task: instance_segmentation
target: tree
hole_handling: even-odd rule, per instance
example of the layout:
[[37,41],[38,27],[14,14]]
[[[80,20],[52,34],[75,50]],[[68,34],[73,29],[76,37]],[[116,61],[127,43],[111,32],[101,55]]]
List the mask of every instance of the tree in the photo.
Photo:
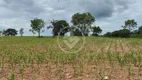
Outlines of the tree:
[[[78,31],[81,31],[83,33],[83,35],[88,36],[89,32],[91,28],[91,24],[93,24],[94,21],[95,21],[95,18],[90,13],[83,13],[83,14],[77,13],[72,16],[72,20],[71,21],[76,28],[75,29],[79,29],[79,30],[74,30],[74,33],[79,33],[80,34],[80,32],[78,32]],[[82,36],[82,35],[79,35]],[[77,31],[77,32],[76,31]],[[76,35],[75,36],[76,36]]]
[[67,33],[69,30],[69,24],[64,20],[52,20],[54,21],[49,22],[53,25],[47,28],[53,28],[52,33],[53,31],[53,36],[59,36],[57,35],[64,36],[66,32]]
[[140,28],[138,30],[141,35],[142,33],[142,26],[140,26]]
[[135,31],[131,32],[131,38],[142,38],[142,26],[140,26],[138,30],[133,30]]
[[4,36],[6,35],[5,30],[2,31],[2,32],[3,37]]
[[131,34],[139,34],[139,30],[133,30],[135,31],[131,32]]
[[19,31],[19,33],[22,37],[24,33],[24,29],[22,27]]
[[111,32],[107,32],[107,33],[103,35],[106,37],[115,37],[128,38],[130,37],[131,33],[128,29],[120,29],[122,30],[117,30],[112,32],[111,34]]
[[3,32],[1,31],[0,31],[0,35],[1,37]]
[[137,26],[137,22],[133,19],[131,20],[129,20],[125,21],[125,26],[121,26],[125,29],[128,29],[130,32],[133,28],[134,30]]
[[121,30],[115,31],[111,33],[112,38],[113,37],[117,37],[128,38],[130,37],[130,31],[127,29],[123,29]]
[[41,30],[44,26],[45,24],[43,20],[41,19],[34,18],[36,19],[32,20],[31,19],[31,24],[32,30],[36,31],[38,33],[38,37],[40,37]]
[[36,34],[34,30],[32,29],[28,30],[33,33],[33,37],[35,33]]
[[72,34],[70,35],[75,36],[83,36],[84,35],[80,29],[73,27],[71,27],[71,30]]
[[105,37],[112,37],[112,33],[110,32],[106,32],[108,33],[104,34]]
[[17,31],[14,29],[8,28],[10,29],[8,29],[5,31],[4,32],[5,36],[16,36],[18,31]]
[[99,36],[97,35],[99,34],[103,31],[102,30],[99,26],[94,26],[96,27],[92,27],[93,34],[91,35],[95,36]]

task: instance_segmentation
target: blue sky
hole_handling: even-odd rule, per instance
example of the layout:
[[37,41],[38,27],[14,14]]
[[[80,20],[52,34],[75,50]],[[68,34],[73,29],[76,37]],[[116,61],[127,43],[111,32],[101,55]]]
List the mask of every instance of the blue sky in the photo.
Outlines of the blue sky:
[[89,12],[96,18],[96,22],[93,24],[99,26],[103,29],[103,33],[110,31],[110,32],[116,30],[121,29],[121,26],[124,25],[124,21],[130,19],[134,19],[138,22],[138,26],[141,26],[142,20],[141,18],[142,14],[142,7],[141,9],[142,0],[37,0],[0,0],[0,30],[6,29],[9,28],[14,28],[17,30],[21,29],[19,28],[24,28],[24,35],[27,36],[32,36],[32,34],[33,33],[29,32],[30,26],[30,20],[34,19],[35,18],[40,18],[44,20],[46,22],[45,31],[42,35],[47,36],[53,35],[52,34],[51,30],[46,30],[46,26],[50,25],[49,21],[50,19],[61,20],[65,20],[72,25],[71,23],[71,19],[72,15],[78,12],[82,13],[85,12]]

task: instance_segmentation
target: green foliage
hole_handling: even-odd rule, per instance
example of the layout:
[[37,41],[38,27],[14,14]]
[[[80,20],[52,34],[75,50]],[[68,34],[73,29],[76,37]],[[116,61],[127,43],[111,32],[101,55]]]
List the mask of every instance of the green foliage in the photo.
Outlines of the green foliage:
[[[25,78],[28,79],[26,72],[29,70],[28,74],[32,74],[35,79],[41,76],[39,72],[45,71],[50,72],[46,74],[56,74],[56,76],[60,79],[64,79],[64,74],[68,74],[67,76],[72,76],[69,78],[71,78],[75,79],[84,76],[81,74],[87,74],[85,75],[93,74],[97,74],[94,76],[99,76],[95,78],[98,79],[105,79],[106,74],[107,75],[113,76],[116,74],[112,71],[119,71],[121,66],[123,72],[127,71],[127,69],[130,77],[134,72],[136,77],[138,77],[142,74],[141,70],[142,68],[141,63],[142,57],[141,52],[141,48],[142,40],[140,39],[132,39],[112,38],[92,37],[86,37],[87,42],[85,47],[84,45],[84,47],[83,51],[77,53],[67,54],[66,54],[59,50],[59,49],[56,43],[56,39],[51,37],[41,38],[41,39],[34,37],[2,37],[1,40],[7,40],[7,42],[1,42],[0,49],[1,49],[0,58],[0,62],[2,73],[7,69],[8,69],[6,73],[10,73],[11,71],[12,76],[5,76],[11,80],[20,79],[24,80]],[[125,44],[129,44],[131,48],[130,49],[129,47],[130,51],[125,49],[129,46]],[[10,45],[13,45],[14,43],[14,48]],[[119,49],[122,51],[117,51],[117,49]],[[135,68],[135,71],[133,71],[133,68]],[[127,77],[127,74],[123,76]],[[66,73],[65,70],[69,71]],[[89,46],[91,45],[96,45],[94,46]],[[132,50],[132,49],[136,49],[137,50]],[[15,44],[18,43],[18,45]],[[120,48],[123,47],[123,49]],[[135,73],[140,73],[138,74]]]
[[8,29],[2,33],[6,36],[16,36],[18,31],[17,31],[14,29],[10,28]]
[[84,35],[80,29],[79,28],[71,27],[72,36],[84,36]]
[[0,31],[0,35],[1,37],[3,32],[1,31]]
[[106,32],[108,33],[104,34],[104,37],[112,37],[112,36],[111,32]]
[[36,34],[34,30],[32,29],[28,30],[33,33],[33,37],[35,33]]
[[122,29],[122,30],[115,31],[111,33],[109,32],[104,35],[104,36],[109,37],[115,37],[128,38],[130,37],[130,31],[126,29]]
[[42,19],[38,19],[36,18],[32,20],[31,19],[31,24],[32,30],[36,31],[37,32],[39,37],[40,37],[41,30],[44,26],[45,24],[43,20]]
[[10,79],[7,80],[15,80],[15,76],[13,72]]
[[67,33],[69,30],[69,24],[64,20],[54,20],[52,21],[51,22],[52,26],[47,28],[53,28],[52,33],[53,31],[53,36],[59,36],[57,35],[64,36],[66,32]]
[[[78,29],[77,32],[76,32],[76,30],[74,31],[75,33],[79,33],[81,31],[83,33],[83,35],[87,36],[89,34],[89,31],[91,29],[91,24],[93,24],[93,22],[95,21],[95,18],[90,13],[82,13],[81,15],[80,13],[77,13],[72,16],[72,19],[71,22],[73,23],[74,26],[81,30],[80,31]],[[76,36],[76,34],[74,34]],[[79,32],[78,31],[79,31]]]
[[98,33],[99,35],[102,31],[102,29],[98,26],[96,26],[92,28],[93,32],[93,34],[91,35],[98,36]]
[[139,34],[142,34],[142,26],[140,26],[139,30],[138,28]]
[[142,38],[142,26],[140,26],[138,30],[133,31],[131,34],[131,38]]
[[129,37],[134,38],[142,38],[142,34],[131,34],[131,36]]
[[19,33],[22,37],[24,33],[24,28],[21,28],[19,31]]
[[131,20],[129,20],[125,21],[125,26],[121,26],[125,29],[127,29],[131,31],[131,30],[136,28],[137,26],[137,22],[133,19]]

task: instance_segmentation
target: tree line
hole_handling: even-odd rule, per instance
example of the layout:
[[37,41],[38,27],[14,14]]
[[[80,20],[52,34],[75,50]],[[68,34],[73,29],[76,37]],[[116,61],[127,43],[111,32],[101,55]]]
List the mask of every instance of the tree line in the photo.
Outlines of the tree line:
[[[93,24],[96,20],[94,16],[92,16],[92,14],[88,12],[84,13],[77,13],[73,15],[71,21],[72,25],[69,25],[66,20],[50,20],[50,24],[52,24],[46,28],[48,29],[52,29],[53,36],[65,36],[66,34],[66,33],[70,32],[70,36],[99,36],[101,35],[98,35],[102,33],[102,29],[98,26],[93,25]],[[140,26],[138,30],[136,30],[137,26],[137,22],[136,21],[132,19],[133,20],[126,20],[124,25],[120,27],[124,28],[123,29],[112,32],[108,32],[105,34],[100,36],[109,37],[120,37],[124,38],[135,37],[142,37],[142,26]],[[38,37],[40,37],[42,32],[44,32],[44,30],[42,30],[45,26],[45,24],[44,20],[36,18],[32,20],[31,19],[31,23],[30,25],[31,29],[29,31],[33,33],[33,35],[37,33],[38,33]],[[6,36],[16,36],[18,33],[18,31],[14,29],[9,28],[9,29],[1,31],[0,32],[1,35]],[[24,28],[21,28],[19,31],[19,33],[22,37],[24,33]]]
[[[129,37],[134,38],[142,38],[142,26],[138,27],[137,24],[137,22],[133,19],[131,20],[126,20],[124,26],[120,26],[124,29],[114,31],[112,32],[108,32],[105,34],[103,35],[106,37],[116,37],[127,38],[131,38]],[[137,28],[139,29],[136,29]]]

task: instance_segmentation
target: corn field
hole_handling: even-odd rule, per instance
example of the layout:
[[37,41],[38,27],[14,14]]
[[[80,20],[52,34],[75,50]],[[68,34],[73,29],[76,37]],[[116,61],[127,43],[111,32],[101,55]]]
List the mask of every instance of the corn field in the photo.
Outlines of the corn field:
[[1,37],[0,40],[0,80],[142,80],[142,39],[120,38],[114,38],[92,37],[85,37],[86,39],[85,43],[82,49],[77,53],[72,53],[68,54],[63,52],[59,47],[57,43],[56,37],[46,37],[42,38],[32,37]]

